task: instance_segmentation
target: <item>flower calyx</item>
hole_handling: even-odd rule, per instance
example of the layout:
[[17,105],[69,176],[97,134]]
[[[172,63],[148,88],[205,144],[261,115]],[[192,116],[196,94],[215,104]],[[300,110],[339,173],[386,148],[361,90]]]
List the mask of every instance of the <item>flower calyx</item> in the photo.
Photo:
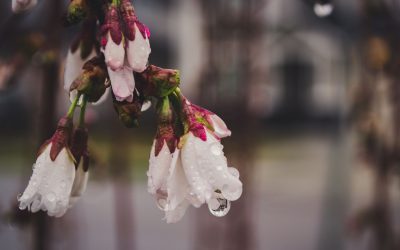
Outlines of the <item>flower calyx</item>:
[[150,64],[144,72],[140,73],[135,73],[135,76],[137,87],[141,93],[142,93],[146,96],[150,96],[160,98],[166,97],[170,94],[179,86],[180,82],[180,73],[178,70],[168,69],[164,69]]
[[105,48],[108,42],[108,34],[109,34],[114,43],[118,45],[121,44],[123,37],[121,30],[121,25],[120,25],[118,9],[115,3],[110,3],[106,12],[105,17],[105,21],[101,28],[101,45],[104,49]]
[[89,168],[89,162],[88,141],[88,132],[87,128],[83,127],[78,127],[73,131],[73,135],[71,141],[71,152],[75,159],[76,159],[75,166],[77,169],[82,160],[83,170],[85,172],[87,172]]
[[165,142],[168,147],[170,153],[173,154],[178,146],[179,141],[179,137],[177,134],[176,119],[176,115],[171,107],[170,102],[168,97],[164,97],[159,103],[157,112],[158,116],[158,125],[156,134],[155,139],[155,156],[158,156],[162,149]]
[[141,111],[143,103],[143,102],[142,98],[135,92],[134,93],[132,102],[124,101],[120,102],[116,100],[115,96],[113,94],[113,102],[114,108],[118,115],[119,119],[125,126],[129,128],[138,127],[139,125],[138,120],[141,115],[142,111]]
[[140,22],[137,17],[135,13],[134,7],[131,2],[130,0],[121,0],[120,8],[121,14],[123,20],[125,25],[124,34],[127,39],[131,41],[135,41],[136,31],[136,27],[137,27],[142,35],[143,38],[146,39],[150,38],[150,31],[147,26]]
[[104,58],[101,56],[96,56],[84,64],[82,73],[75,80],[71,85],[70,91],[77,90],[79,94],[84,94],[87,98],[87,102],[96,102],[102,97],[109,85],[107,81],[108,75],[106,66],[104,62]]
[[[64,117],[59,120],[56,131],[53,135],[51,139],[47,140],[40,148],[38,154],[38,156],[43,153],[46,148],[50,145],[51,146],[50,153],[50,157],[53,162],[54,162],[59,154],[62,150],[62,149],[66,148],[69,153],[71,153],[70,148],[70,143],[73,127],[73,120],[67,117]],[[70,154],[71,158],[75,161],[75,160],[72,154]]]

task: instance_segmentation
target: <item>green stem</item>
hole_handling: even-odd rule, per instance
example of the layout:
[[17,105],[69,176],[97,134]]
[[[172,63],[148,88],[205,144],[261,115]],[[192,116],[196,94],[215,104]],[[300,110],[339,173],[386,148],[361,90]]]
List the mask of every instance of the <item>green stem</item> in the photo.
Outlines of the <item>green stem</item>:
[[78,94],[75,98],[73,102],[71,104],[68,111],[67,116],[68,118],[72,119],[74,114],[74,112],[79,101],[81,94]]
[[79,120],[79,127],[84,127],[85,125],[85,115],[87,104],[87,97],[88,96],[84,95],[83,98],[81,109]]

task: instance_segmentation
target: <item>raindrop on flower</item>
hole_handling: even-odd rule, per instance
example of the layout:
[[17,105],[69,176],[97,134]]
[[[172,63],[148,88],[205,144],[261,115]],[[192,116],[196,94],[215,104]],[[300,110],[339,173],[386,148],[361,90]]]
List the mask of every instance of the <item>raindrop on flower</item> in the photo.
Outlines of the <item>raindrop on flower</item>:
[[227,169],[229,170],[229,171],[231,175],[232,175],[237,178],[239,178],[240,174],[238,170],[236,168],[232,167],[231,167]]
[[213,143],[210,148],[212,154],[215,154],[213,155],[218,156],[222,154],[222,146],[218,143]]
[[215,168],[219,171],[222,171],[223,170],[223,166],[219,165]]
[[32,170],[35,170],[36,165],[35,162],[32,166]]
[[55,201],[55,195],[53,193],[49,193],[46,197],[48,201],[53,202]]
[[229,211],[231,206],[230,201],[229,201],[226,199],[217,198],[212,200],[208,203],[209,210],[211,214],[217,217],[222,217],[226,215]]

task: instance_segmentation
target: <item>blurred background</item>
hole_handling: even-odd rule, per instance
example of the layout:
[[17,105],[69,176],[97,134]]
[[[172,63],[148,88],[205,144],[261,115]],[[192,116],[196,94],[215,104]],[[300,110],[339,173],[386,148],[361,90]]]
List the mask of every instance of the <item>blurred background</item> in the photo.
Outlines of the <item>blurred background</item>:
[[368,249],[385,250],[400,249],[399,155],[400,141],[400,0],[134,0],[138,17],[152,30],[150,63],[166,68],[177,68],[181,70],[183,92],[194,102],[219,114],[232,130],[233,135],[223,141],[229,163],[240,170],[245,190],[240,200],[233,203],[230,213],[222,218],[213,217],[205,205],[199,209],[190,208],[180,223],[168,225],[162,220],[163,215],[146,189],[148,158],[156,128],[154,110],[144,113],[139,129],[126,130],[114,114],[110,97],[102,106],[90,107],[88,114],[92,161],[88,189],[76,206],[60,219],[52,219],[40,213],[33,216],[18,210],[16,200],[28,181],[38,146],[53,133],[57,119],[64,114],[69,104],[68,98],[62,87],[62,75],[67,49],[80,27],[62,27],[60,19],[69,1],[43,0],[31,11],[16,15],[11,13],[11,0],[0,1],[0,249],[64,249],[215,250],[311,250]]

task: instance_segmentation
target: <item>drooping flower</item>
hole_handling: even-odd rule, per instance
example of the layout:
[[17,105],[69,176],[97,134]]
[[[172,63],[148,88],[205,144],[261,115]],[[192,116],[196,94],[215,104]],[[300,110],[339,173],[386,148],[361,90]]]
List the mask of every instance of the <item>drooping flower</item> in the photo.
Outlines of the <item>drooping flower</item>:
[[[230,202],[239,199],[242,193],[242,184],[239,178],[239,172],[234,168],[228,167],[227,159],[224,155],[220,138],[230,135],[230,131],[219,117],[208,111],[192,104],[183,97],[182,102],[186,131],[184,135],[178,139],[180,144],[172,151],[165,142],[161,148],[157,146],[157,135],[151,151],[148,175],[148,191],[155,196],[158,205],[165,213],[165,218],[168,223],[173,223],[179,221],[183,216],[188,206],[200,207],[202,204],[207,203],[212,214],[216,216],[224,216],[230,210]],[[171,121],[170,126],[174,126],[177,122]]]
[[150,44],[149,40],[150,36],[150,32],[148,28],[143,24],[139,21],[135,13],[134,8],[130,0],[121,0],[121,12],[123,20],[125,24],[125,28],[124,33],[127,40],[126,47],[127,60],[130,67],[136,72],[143,72],[146,68],[148,61],[149,55],[151,52]]
[[67,118],[62,118],[59,123],[57,130],[51,139],[46,142],[41,148],[36,162],[33,169],[33,173],[27,187],[23,193],[18,199],[20,209],[27,209],[32,212],[36,212],[40,210],[46,211],[49,216],[61,217],[68,210],[71,192],[75,177],[75,161],[69,149],[69,143],[73,125],[71,119]]
[[105,61],[107,65],[111,70],[115,71],[120,69],[123,67],[125,58],[125,52],[123,39],[117,6],[111,3],[109,6],[105,16],[105,22],[102,27],[101,30],[102,37],[101,42],[102,49],[105,57]]
[[20,12],[28,10],[32,8],[36,5],[38,1],[36,0],[12,0],[12,8],[13,12],[17,13]]

